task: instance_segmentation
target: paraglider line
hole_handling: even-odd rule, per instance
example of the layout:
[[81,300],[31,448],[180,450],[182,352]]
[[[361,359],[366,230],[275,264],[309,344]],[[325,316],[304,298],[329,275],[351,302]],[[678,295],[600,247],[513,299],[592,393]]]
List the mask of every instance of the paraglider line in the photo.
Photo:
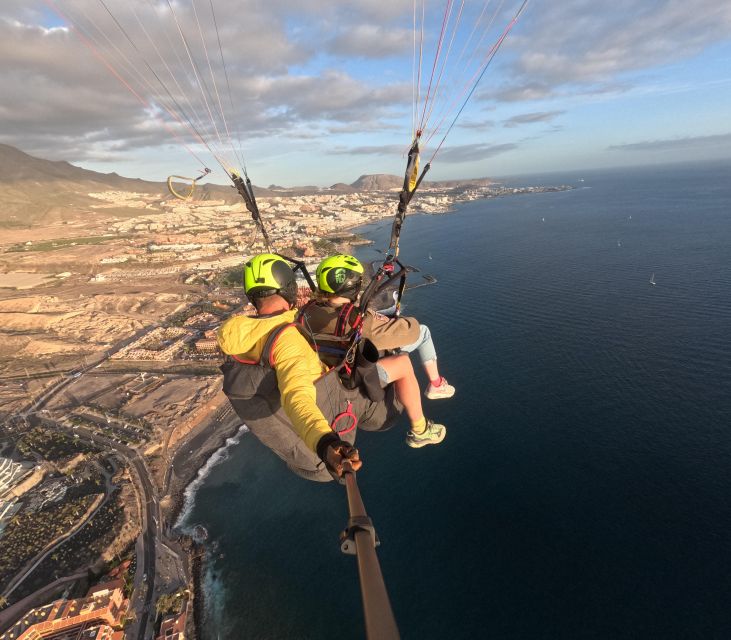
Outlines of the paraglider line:
[[437,64],[442,48],[445,30],[448,22],[448,17],[451,12],[451,8],[453,5],[453,0],[448,0],[446,5],[438,44],[432,67],[430,79],[424,103],[421,119],[419,125],[419,129],[424,129],[424,121],[427,107],[430,97],[431,88]]
[[[214,27],[216,32],[222,66],[226,82],[228,95],[232,113],[235,114],[235,109],[233,101],[229,77],[227,71],[227,66],[225,61],[221,42],[219,29],[217,23],[213,0],[209,0],[212,14]],[[238,147],[237,157],[246,176],[246,165],[243,153],[243,147],[238,126],[236,132]]]
[[451,123],[429,161],[431,163],[441,148],[446,138],[451,131],[457,120],[466,106],[488,68],[496,53],[519,18],[529,0],[523,0],[522,4],[499,38],[493,46],[489,54],[480,74]]
[[[63,20],[68,23],[80,39],[102,63],[118,80],[125,87],[152,113],[154,113],[154,107],[132,87],[117,71],[82,33],[66,15],[52,3],[52,0],[43,0],[44,4],[53,12]],[[192,150],[172,127],[163,119],[158,117],[158,119],[169,133],[204,167],[206,163]],[[173,113],[166,109],[183,127],[184,123]]]
[[[159,76],[144,57],[139,48],[131,37],[114,15],[103,0],[99,1],[112,19],[120,31],[125,37],[139,56],[147,68],[167,94],[174,105],[187,122],[191,130],[202,144],[207,147],[209,151],[215,157],[216,155],[208,144],[204,140],[200,132],[195,126],[186,112],[173,95],[164,81]],[[144,76],[140,75],[143,81],[154,94],[154,89]],[[171,109],[167,108],[158,97],[158,101],[166,111],[175,117]],[[114,48],[126,59],[126,56],[115,46]],[[135,12],[137,18],[145,33],[147,33]],[[106,37],[106,34],[97,26],[96,28]],[[134,65],[127,61],[134,69]],[[180,122],[179,118],[176,119]]]

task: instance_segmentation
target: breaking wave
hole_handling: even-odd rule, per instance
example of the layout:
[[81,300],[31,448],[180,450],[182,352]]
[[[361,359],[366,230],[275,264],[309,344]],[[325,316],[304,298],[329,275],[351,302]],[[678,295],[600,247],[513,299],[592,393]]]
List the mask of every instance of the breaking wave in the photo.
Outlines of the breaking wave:
[[203,467],[200,468],[196,476],[188,485],[184,491],[184,502],[179,516],[175,524],[175,528],[180,528],[186,533],[190,533],[192,529],[186,522],[189,515],[193,508],[197,491],[215,466],[228,459],[230,447],[239,444],[241,436],[250,431],[246,425],[242,425],[235,435],[226,439],[225,443],[210,456]]

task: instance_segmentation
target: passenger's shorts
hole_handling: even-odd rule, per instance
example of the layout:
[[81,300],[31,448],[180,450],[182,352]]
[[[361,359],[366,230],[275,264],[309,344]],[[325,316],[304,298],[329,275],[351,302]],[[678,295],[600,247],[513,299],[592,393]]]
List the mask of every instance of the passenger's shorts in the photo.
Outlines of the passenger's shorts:
[[388,373],[385,369],[380,363],[376,363],[376,366],[378,373],[379,380],[381,387],[385,388],[389,384],[390,380]]

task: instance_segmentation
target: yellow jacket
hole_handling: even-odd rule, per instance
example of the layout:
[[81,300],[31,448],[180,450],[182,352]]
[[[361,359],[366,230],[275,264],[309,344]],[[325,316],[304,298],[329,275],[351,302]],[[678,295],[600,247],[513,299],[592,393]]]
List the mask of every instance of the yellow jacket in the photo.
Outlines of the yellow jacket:
[[[295,431],[314,453],[321,437],[333,433],[327,420],[317,406],[314,383],[327,369],[295,326],[282,331],[272,347],[272,360],[277,379],[282,405]],[[271,331],[280,326],[294,321],[296,309],[272,316],[260,317],[235,316],[229,319],[219,328],[217,339],[223,352],[247,360],[259,361],[266,341]]]

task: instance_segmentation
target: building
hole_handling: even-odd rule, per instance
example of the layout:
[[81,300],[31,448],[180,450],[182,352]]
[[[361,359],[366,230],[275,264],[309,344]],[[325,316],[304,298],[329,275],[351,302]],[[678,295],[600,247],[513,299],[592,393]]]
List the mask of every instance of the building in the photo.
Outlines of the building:
[[0,457],[0,496],[2,496],[16,485],[21,482],[24,477],[29,473],[32,468],[28,468],[28,466],[21,463],[14,462],[8,458]]
[[217,340],[214,338],[203,338],[195,341],[195,348],[198,353],[205,354],[219,354],[220,351]]
[[186,601],[180,614],[165,617],[162,622],[159,634],[155,640],[186,640],[185,629],[187,621],[190,603]]
[[312,297],[312,290],[307,286],[298,286],[297,293],[297,297],[296,306],[298,309],[304,306]]
[[68,600],[64,599],[57,600],[48,605],[28,611],[15,625],[0,635],[0,640],[35,640],[69,638],[84,640],[123,640],[123,627],[129,603],[122,591],[123,580],[117,580],[92,587],[85,598]]
[[183,343],[190,337],[190,333],[185,329],[177,327],[157,327],[134,342],[121,349],[112,355],[111,359],[151,360],[156,361],[172,360],[177,353],[183,348]]
[[0,537],[2,536],[6,528],[13,518],[24,506],[18,499],[43,480],[45,472],[42,466],[29,462],[22,462],[18,463],[4,457],[0,457]]

